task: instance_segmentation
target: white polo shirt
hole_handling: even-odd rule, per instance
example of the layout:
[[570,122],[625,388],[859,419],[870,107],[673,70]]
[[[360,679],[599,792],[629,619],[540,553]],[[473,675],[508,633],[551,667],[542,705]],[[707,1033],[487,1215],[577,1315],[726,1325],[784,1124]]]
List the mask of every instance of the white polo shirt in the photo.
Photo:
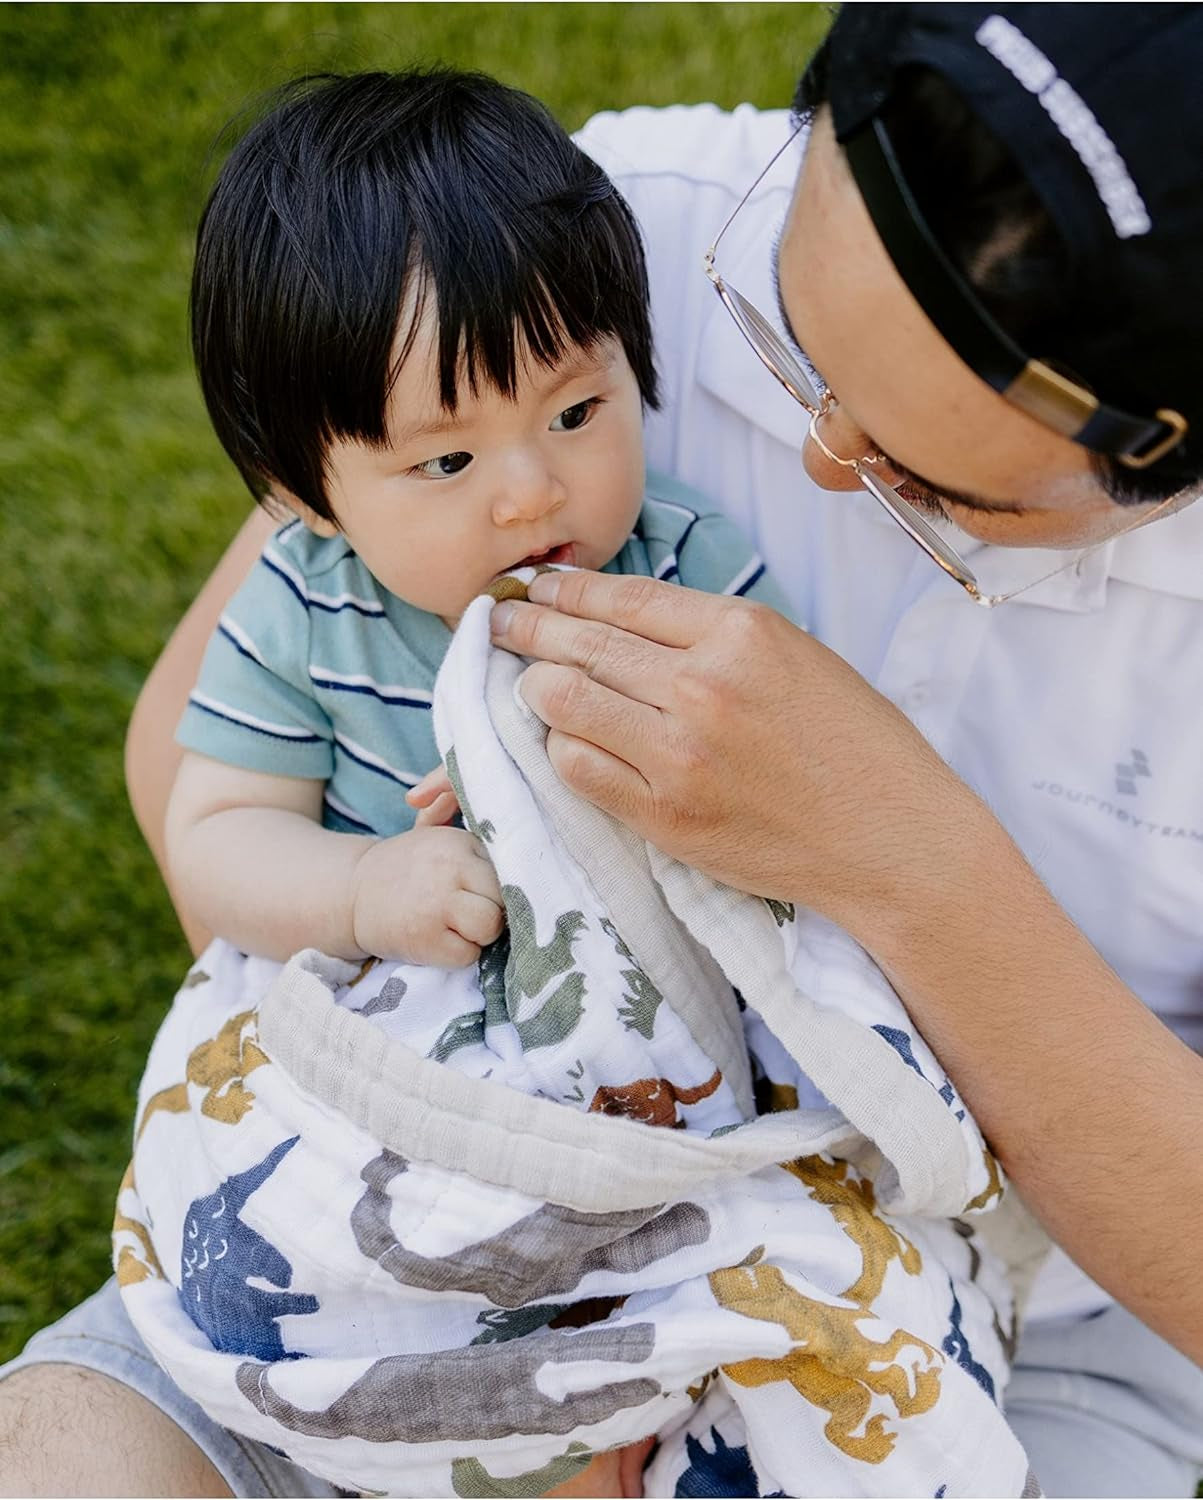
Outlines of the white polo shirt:
[[[1062,905],[1128,985],[1195,1049],[1203,1052],[1203,502],[1100,549],[1069,572],[992,612],[974,605],[866,494],[826,494],[806,479],[799,458],[807,417],[753,355],[702,272],[702,255],[742,194],[789,132],[787,113],[699,106],[598,115],[577,137],[617,182],[639,219],[646,242],[664,406],[648,423],[649,462],[706,492],[749,532],[807,627],[902,709],[964,780],[986,800]],[[776,323],[770,259],[800,159],[801,144],[790,149],[737,217],[719,252],[723,276]],[[1016,577],[1015,552],[965,541],[964,549],[987,588]]]

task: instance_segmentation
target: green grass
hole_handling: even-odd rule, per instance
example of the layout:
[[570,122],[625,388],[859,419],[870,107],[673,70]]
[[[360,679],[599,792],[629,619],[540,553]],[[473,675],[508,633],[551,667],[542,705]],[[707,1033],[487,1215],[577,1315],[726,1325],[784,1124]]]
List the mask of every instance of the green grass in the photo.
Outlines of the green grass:
[[302,71],[393,67],[424,59],[482,68],[542,96],[573,128],[601,107],[679,102],[786,104],[799,68],[828,21],[825,7],[794,5],[318,5],[0,6],[0,787],[0,1358],[95,1287],[106,1273],[113,1194],[127,1157],[134,1090],[151,1037],[188,961],[171,909],[127,810],[120,763],[124,726],[140,683],[166,635],[233,531],[249,503],[208,429],[188,360],[185,313],[192,233],[212,167],[209,146],[222,125],[259,91]]

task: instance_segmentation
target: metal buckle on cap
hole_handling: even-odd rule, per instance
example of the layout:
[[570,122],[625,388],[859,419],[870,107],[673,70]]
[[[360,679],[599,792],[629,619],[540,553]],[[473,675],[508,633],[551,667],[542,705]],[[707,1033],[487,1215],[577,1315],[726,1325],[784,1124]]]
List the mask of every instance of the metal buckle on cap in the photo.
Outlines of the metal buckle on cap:
[[1117,461],[1127,467],[1139,470],[1150,466],[1168,453],[1181,442],[1189,427],[1187,420],[1175,410],[1163,408],[1157,410],[1156,417],[1170,429],[1162,438],[1140,453],[1120,453],[1115,455]]

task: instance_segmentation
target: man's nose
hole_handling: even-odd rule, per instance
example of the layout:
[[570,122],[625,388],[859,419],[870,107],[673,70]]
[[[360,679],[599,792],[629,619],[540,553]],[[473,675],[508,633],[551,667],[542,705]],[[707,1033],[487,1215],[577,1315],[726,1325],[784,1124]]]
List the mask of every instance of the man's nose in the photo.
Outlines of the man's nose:
[[566,489],[559,479],[537,456],[513,458],[507,465],[493,507],[494,523],[500,527],[535,521],[560,509],[566,498]]
[[[819,429],[824,443],[839,457],[862,459],[873,454],[875,450],[870,439],[847,415],[839,405],[835,405],[819,419]],[[808,434],[802,450],[803,465],[808,476],[822,488],[833,491],[852,491],[863,487],[854,469],[834,462]]]

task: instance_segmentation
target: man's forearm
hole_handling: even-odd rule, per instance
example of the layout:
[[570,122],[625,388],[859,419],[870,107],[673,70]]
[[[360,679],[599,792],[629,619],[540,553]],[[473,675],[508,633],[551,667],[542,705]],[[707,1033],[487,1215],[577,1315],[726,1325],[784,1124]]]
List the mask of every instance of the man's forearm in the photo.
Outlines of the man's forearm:
[[954,1079],[1012,1179],[1053,1237],[1091,1276],[1187,1355],[1203,1363],[1203,1280],[1197,1272],[1203,1216],[1203,1063],[1128,990],[1061,910],[992,816],[969,811],[958,863],[945,869],[940,884],[915,883],[923,899],[903,903],[863,936]]

